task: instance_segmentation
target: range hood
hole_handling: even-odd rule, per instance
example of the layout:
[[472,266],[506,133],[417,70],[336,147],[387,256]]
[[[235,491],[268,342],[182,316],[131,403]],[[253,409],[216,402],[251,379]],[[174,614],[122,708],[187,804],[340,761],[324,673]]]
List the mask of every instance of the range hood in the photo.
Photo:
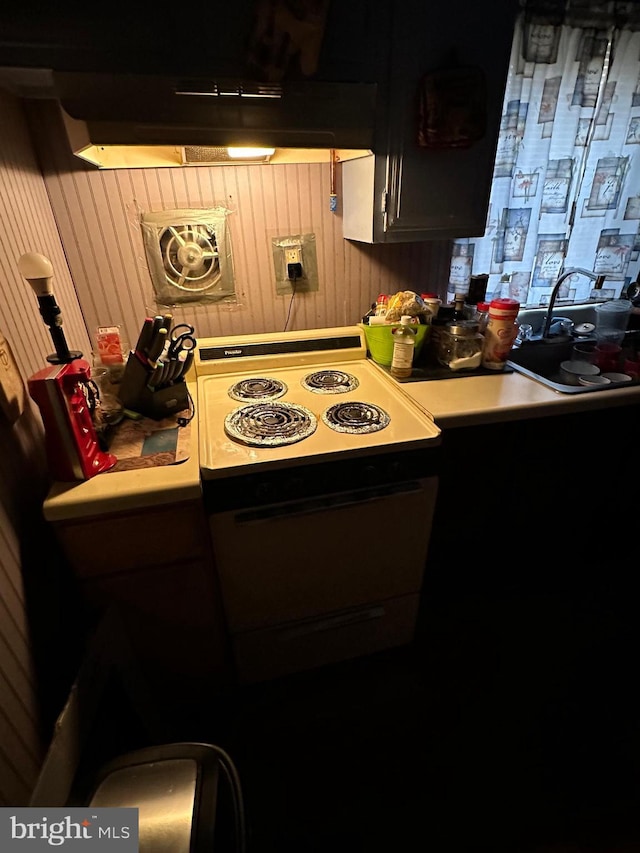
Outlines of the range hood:
[[[150,75],[73,72],[53,72],[54,95],[60,103],[70,143],[74,153],[104,168],[147,166],[203,165],[218,162],[216,151],[225,152],[228,146],[275,148],[277,153],[269,162],[311,162],[328,159],[331,151],[338,152],[338,159],[349,159],[370,154],[373,146],[376,97],[376,84],[297,81],[276,83],[263,83],[233,79],[180,78]],[[229,163],[225,153],[218,161]]]

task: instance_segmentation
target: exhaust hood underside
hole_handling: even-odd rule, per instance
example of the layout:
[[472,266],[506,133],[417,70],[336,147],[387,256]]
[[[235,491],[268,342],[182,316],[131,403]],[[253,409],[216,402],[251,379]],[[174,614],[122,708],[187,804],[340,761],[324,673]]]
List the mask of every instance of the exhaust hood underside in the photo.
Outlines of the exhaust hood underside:
[[[338,159],[350,159],[370,154],[373,146],[376,93],[376,84],[299,82],[276,84],[264,84],[234,80],[186,80],[152,76],[53,72],[55,96],[60,102],[71,147],[75,154],[104,168],[190,165],[185,148],[196,146],[224,149],[228,146],[276,148],[270,163],[327,161],[333,148]],[[227,162],[226,158],[211,161],[199,160],[199,165]]]

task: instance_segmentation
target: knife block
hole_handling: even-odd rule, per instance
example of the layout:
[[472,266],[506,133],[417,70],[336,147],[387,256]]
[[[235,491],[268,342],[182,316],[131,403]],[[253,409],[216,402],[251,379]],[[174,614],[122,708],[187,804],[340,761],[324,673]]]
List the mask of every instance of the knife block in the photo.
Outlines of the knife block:
[[176,382],[156,387],[149,387],[148,382],[151,376],[152,370],[141,362],[134,352],[130,352],[118,393],[118,398],[124,407],[155,420],[159,420],[189,408],[189,398],[186,383],[183,377]]

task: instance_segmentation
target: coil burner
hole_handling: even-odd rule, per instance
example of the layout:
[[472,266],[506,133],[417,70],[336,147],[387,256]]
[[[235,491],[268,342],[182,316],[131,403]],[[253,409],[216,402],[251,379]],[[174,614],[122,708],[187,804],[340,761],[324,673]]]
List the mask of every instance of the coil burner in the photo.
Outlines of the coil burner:
[[336,370],[321,370],[305,376],[301,383],[304,388],[312,392],[320,394],[341,393],[345,393],[356,389],[359,385],[358,379],[354,376],[345,372]]
[[303,406],[284,402],[257,402],[235,409],[226,416],[224,424],[226,433],[232,438],[244,444],[252,446],[280,446],[295,443],[313,434],[317,427],[317,420],[314,414]]
[[229,389],[228,393],[231,398],[239,401],[250,400],[254,401],[273,400],[283,396],[288,390],[287,385],[283,382],[276,379],[265,377],[252,377],[236,383]]
[[390,422],[390,417],[384,410],[374,404],[362,402],[337,403],[325,411],[322,415],[323,422],[332,429],[339,432],[354,434],[372,433],[384,429]]

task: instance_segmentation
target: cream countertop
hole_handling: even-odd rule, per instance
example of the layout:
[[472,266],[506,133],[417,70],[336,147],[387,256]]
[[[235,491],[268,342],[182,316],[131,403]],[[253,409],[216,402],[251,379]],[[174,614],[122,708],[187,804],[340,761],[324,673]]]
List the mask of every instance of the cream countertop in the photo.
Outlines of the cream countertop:
[[[516,372],[492,375],[408,382],[396,382],[398,386],[432,416],[440,428],[467,426],[565,414],[640,403],[640,386],[576,394],[560,394]],[[60,521],[202,498],[198,453],[198,415],[191,423],[193,453],[187,461],[176,465],[114,473],[106,472],[81,483],[55,483],[44,504],[44,515],[50,521]],[[189,384],[197,409],[196,382]],[[394,383],[388,372],[378,368]]]
[[499,372],[495,375],[406,382],[396,382],[409,396],[434,417],[436,424],[442,428],[476,425],[522,419],[558,415],[640,403],[640,386],[574,394],[563,394],[552,390],[538,382],[516,372],[510,373]]
[[54,483],[44,503],[43,509],[46,520],[55,522],[162,505],[192,500],[200,500],[202,496],[198,450],[197,386],[194,380],[188,386],[196,407],[196,415],[191,422],[191,455],[186,461],[177,464],[112,473],[105,472],[82,482]]

